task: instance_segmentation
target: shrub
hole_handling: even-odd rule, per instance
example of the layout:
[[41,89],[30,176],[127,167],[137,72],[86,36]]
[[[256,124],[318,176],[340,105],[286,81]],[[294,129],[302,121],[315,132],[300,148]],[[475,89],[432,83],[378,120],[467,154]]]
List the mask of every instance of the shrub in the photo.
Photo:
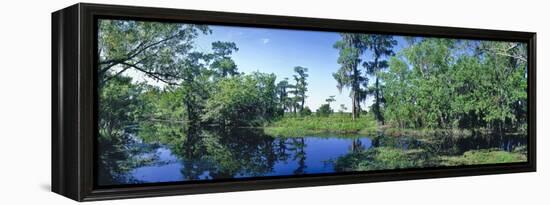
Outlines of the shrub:
[[333,110],[331,109],[329,104],[324,104],[322,105],[317,109],[316,114],[319,116],[326,117],[330,115],[331,113],[332,115]]
[[305,108],[304,106],[304,109],[300,111],[300,115],[303,116],[309,116],[313,113],[312,112],[310,108],[306,106]]

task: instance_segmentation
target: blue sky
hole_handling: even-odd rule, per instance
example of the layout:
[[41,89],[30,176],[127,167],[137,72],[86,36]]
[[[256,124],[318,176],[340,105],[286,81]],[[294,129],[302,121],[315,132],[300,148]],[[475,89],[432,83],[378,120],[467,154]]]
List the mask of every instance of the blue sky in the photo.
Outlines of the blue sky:
[[[210,26],[213,34],[207,35],[201,35],[197,40],[196,50],[207,52],[211,52],[211,43],[215,41],[228,41],[236,43],[239,51],[233,54],[232,57],[237,65],[240,72],[249,73],[256,71],[276,74],[277,78],[277,82],[287,77],[292,84],[293,67],[298,66],[307,67],[309,71],[307,98],[305,104],[314,111],[322,104],[326,104],[325,99],[332,95],[335,95],[336,102],[330,104],[335,111],[339,110],[340,104],[344,104],[349,110],[351,107],[351,100],[349,97],[349,90],[345,89],[340,94],[336,87],[336,82],[332,76],[340,67],[337,61],[339,51],[333,48],[334,43],[341,38],[338,32],[326,32],[297,30],[256,28],[220,26]],[[404,43],[403,37],[395,37],[398,41],[398,46],[393,50],[398,51]],[[372,104],[372,99],[367,99],[365,106]]]

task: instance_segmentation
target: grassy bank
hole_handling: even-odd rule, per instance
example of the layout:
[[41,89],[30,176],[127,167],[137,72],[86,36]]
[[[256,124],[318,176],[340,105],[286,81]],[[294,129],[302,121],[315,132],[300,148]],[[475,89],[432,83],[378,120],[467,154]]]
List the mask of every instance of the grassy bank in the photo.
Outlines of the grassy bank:
[[[412,137],[431,137],[440,135],[453,136],[471,136],[475,133],[481,133],[490,134],[491,130],[483,128],[465,129],[451,128],[447,129],[435,128],[418,128],[414,129],[408,128],[396,128],[389,124],[383,125],[378,125],[372,114],[366,114],[353,121],[350,113],[334,113],[325,117],[313,115],[307,116],[294,115],[290,113],[264,126],[265,133],[271,135],[285,137],[298,137],[306,135],[318,134],[338,134],[342,136],[349,135],[379,135],[399,137],[403,136]],[[505,133],[508,134],[519,134],[517,133]]]
[[264,128],[265,133],[270,135],[290,137],[302,136],[312,134],[332,133],[337,134],[367,134],[376,132],[377,128],[375,119],[369,115],[364,116],[354,121],[348,114],[333,114],[327,117],[315,116],[286,116],[278,120],[271,123]]
[[465,152],[462,156],[455,156],[449,157],[445,156],[441,157],[442,161],[442,164],[449,166],[464,165],[489,164],[503,163],[526,162],[527,158],[526,154],[517,152],[509,152],[498,150],[477,150],[473,151],[469,151]]
[[439,134],[446,134],[456,136],[469,136],[473,134],[472,130],[462,129],[435,129],[429,128],[411,129],[407,129],[388,127],[382,127],[379,129],[384,135],[389,136],[408,136],[412,137],[419,136],[433,136]]
[[335,162],[336,169],[342,171],[358,171],[379,170],[396,169],[415,168],[428,167],[449,166],[472,165],[491,164],[508,163],[523,162],[527,161],[526,153],[519,151],[510,152],[494,149],[471,150],[457,156],[437,156],[424,150],[420,149],[405,150],[389,147],[380,147],[349,154],[338,158]]
[[340,171],[363,171],[376,170],[399,169],[418,167],[426,166],[424,151],[419,149],[409,150],[405,150],[389,147],[379,147],[377,148],[371,149],[364,151],[352,153],[338,158],[335,162],[335,168]]

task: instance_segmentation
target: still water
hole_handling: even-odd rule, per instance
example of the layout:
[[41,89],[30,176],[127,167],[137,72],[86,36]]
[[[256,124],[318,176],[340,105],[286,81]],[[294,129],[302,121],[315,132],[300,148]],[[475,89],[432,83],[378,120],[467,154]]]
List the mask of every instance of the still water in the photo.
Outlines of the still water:
[[146,132],[129,131],[125,136],[125,140],[112,144],[100,146],[100,152],[109,156],[103,156],[103,163],[99,163],[99,185],[166,182],[249,177],[258,176],[275,176],[330,173],[338,172],[335,168],[335,160],[345,155],[378,147],[388,147],[397,148],[401,150],[418,149],[428,150],[433,156],[444,155],[449,156],[460,155],[469,150],[495,148],[506,151],[511,151],[519,146],[525,146],[526,142],[525,136],[512,135],[508,136],[499,136],[477,135],[467,137],[445,136],[435,136],[431,138],[375,136],[343,136],[331,134],[296,137],[272,136],[264,134],[261,129],[236,129],[232,130],[199,130],[184,134],[178,130],[171,130],[164,132],[157,130],[148,133],[156,133],[164,136],[147,136]]

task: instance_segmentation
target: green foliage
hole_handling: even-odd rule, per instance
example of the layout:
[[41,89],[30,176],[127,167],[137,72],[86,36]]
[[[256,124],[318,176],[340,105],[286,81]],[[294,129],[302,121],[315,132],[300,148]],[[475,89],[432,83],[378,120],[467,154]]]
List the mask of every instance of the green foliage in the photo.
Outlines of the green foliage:
[[212,43],[212,48],[213,52],[212,56],[213,60],[212,64],[210,66],[213,70],[216,78],[222,77],[233,76],[239,74],[238,69],[234,61],[230,57],[231,53],[238,51],[236,44],[232,42],[223,42],[217,41]]
[[[399,128],[467,128],[471,129],[485,127],[501,131],[504,126],[510,129],[519,129],[525,123],[526,115],[526,65],[521,56],[514,56],[526,53],[518,51],[524,49],[522,44],[499,42],[489,42],[475,43],[431,38],[421,40],[402,50],[398,55],[391,58],[389,62],[389,71],[381,75],[385,82],[384,91],[387,106],[384,116]],[[497,50],[506,48],[508,50]]]
[[310,116],[312,113],[311,109],[307,106],[305,107],[304,108],[304,109],[300,111],[300,115],[303,116]]
[[291,86],[288,81],[288,78],[286,78],[277,83],[277,94],[279,109],[279,115],[283,115],[286,111],[290,112],[292,108],[292,100],[289,96],[289,88],[291,88]]
[[414,168],[432,166],[448,166],[471,165],[488,164],[509,163],[526,162],[526,155],[521,153],[501,151],[492,149],[484,150],[474,150],[468,151],[459,156],[442,156],[436,160],[423,149],[414,149],[404,150],[399,148],[387,147],[379,147],[369,149],[365,151],[354,152],[343,156],[337,159],[335,166],[338,171],[358,171],[381,170],[395,169]]
[[339,57],[337,61],[340,66],[337,72],[333,73],[333,77],[337,82],[337,87],[340,92],[345,88],[350,88],[350,97],[352,100],[352,118],[354,119],[358,118],[361,111],[360,103],[366,99],[366,90],[361,87],[367,86],[368,80],[357,67],[361,61],[360,58],[365,48],[366,48],[362,39],[362,35],[358,34],[353,34],[341,33],[341,39],[334,44],[334,48],[339,49]]
[[[457,133],[471,134],[473,130],[524,131],[527,127],[527,53],[525,43],[451,40],[439,38],[406,38],[407,44],[397,55],[392,51],[397,41],[386,35],[343,34],[333,47],[338,50],[338,70],[332,74],[339,90],[348,89],[351,100],[351,115],[342,103],[337,114],[330,106],[335,100],[335,96],[329,96],[313,115],[306,103],[308,88],[308,68],[296,66],[291,80],[285,78],[277,82],[276,75],[257,72],[248,74],[240,73],[232,55],[239,50],[235,42],[212,42],[212,50],[199,52],[194,46],[199,35],[211,33],[207,26],[200,25],[112,20],[100,20],[98,37],[99,121],[100,174],[116,178],[116,173],[128,171],[141,164],[149,163],[152,159],[134,157],[152,150],[130,148],[126,145],[137,143],[135,133],[139,134],[139,139],[149,143],[160,143],[169,147],[178,156],[191,162],[183,167],[195,173],[210,171],[221,176],[232,176],[245,166],[252,173],[263,173],[269,171],[269,165],[277,156],[264,157],[271,152],[270,137],[265,135],[265,147],[244,147],[223,141],[231,137],[241,137],[230,128],[265,126],[264,132],[273,136],[292,137],[299,163],[296,175],[305,172],[305,144],[301,136],[323,133],[351,134],[394,133],[398,135],[426,135],[437,130],[450,131],[453,136]],[[368,150],[352,149],[352,153],[337,160],[337,169],[370,170],[405,168],[431,165],[440,162],[426,161],[426,151],[416,148],[406,149],[375,147]],[[437,160],[450,165],[477,164],[526,161],[526,151],[507,152],[496,150],[482,150],[450,155]],[[374,101],[368,114],[361,107],[369,95]],[[223,129],[214,131],[198,130],[212,125]],[[255,153],[261,153],[250,161],[242,160]],[[389,124],[378,128],[376,122]],[[395,142],[372,142],[380,144],[399,143]],[[128,159],[126,163],[113,159]],[[217,164],[212,171],[209,164]]]
[[335,133],[336,134],[364,134],[376,132],[376,121],[371,117],[365,117],[357,120],[353,120],[346,114],[333,114],[327,117],[314,116],[296,117],[284,117],[273,122],[266,127],[264,129],[267,134],[275,136],[290,137],[298,137],[310,134]]
[[527,162],[527,158],[526,154],[496,150],[488,149],[490,150],[474,150],[465,152],[462,156],[451,156],[453,157],[445,156],[441,157],[442,161],[442,164],[449,166],[466,165],[489,164],[506,163],[523,162]]
[[184,102],[180,99],[184,99],[184,94],[182,89],[167,89],[161,90],[153,87],[149,87],[140,97],[140,98],[146,106],[142,111],[143,115],[142,117],[150,121],[165,121],[182,122],[186,121],[187,111],[186,111]]
[[275,81],[275,75],[271,74],[255,73],[250,75],[238,76],[223,79],[219,81],[207,102],[202,117],[203,121],[222,125],[235,126],[256,126],[261,125],[271,119],[276,115],[277,105],[277,101]]
[[291,87],[294,89],[291,94],[295,94],[294,95],[292,99],[294,107],[295,106],[294,110],[296,113],[296,107],[298,107],[299,105],[300,113],[304,108],[305,101],[306,97],[307,87],[308,84],[306,80],[309,75],[307,74],[308,68],[303,67],[299,66],[295,66],[294,70],[296,74],[294,75],[293,75],[295,82],[294,86]]
[[369,75],[375,79],[374,85],[368,88],[368,93],[374,97],[374,103],[371,108],[377,120],[383,124],[384,124],[383,109],[382,111],[383,104],[385,101],[383,94],[383,90],[382,83],[380,77],[383,71],[388,68],[388,63],[386,57],[394,55],[393,46],[397,45],[397,41],[390,35],[386,35],[373,34],[369,35],[363,35],[362,38],[365,43],[367,47],[372,53],[372,60],[364,62],[363,66],[366,70],[366,74]]
[[336,160],[335,169],[339,171],[362,171],[377,170],[400,169],[419,167],[424,167],[427,163],[425,154],[423,150],[406,150],[389,147],[378,147],[376,148],[372,148],[365,151],[354,152],[350,154],[341,157]]
[[316,115],[319,116],[323,117],[327,117],[334,112],[333,111],[332,109],[331,109],[329,104],[322,104],[316,111]]
[[144,85],[140,84],[133,84],[131,78],[118,76],[107,82],[103,87],[102,91],[99,95],[99,116],[98,127],[99,125],[98,146],[99,152],[98,161],[100,164],[98,172],[101,184],[111,184],[117,181],[128,181],[133,180],[120,174],[135,168],[149,164],[153,161],[151,157],[138,157],[135,153],[147,153],[152,151],[149,149],[143,149],[128,145],[134,143],[134,139],[126,133],[136,128],[133,125],[140,121],[144,111],[148,107],[141,99]]
[[99,119],[98,126],[104,129],[99,130],[100,140],[116,140],[116,138],[124,135],[124,130],[130,128],[127,126],[138,122],[141,115],[142,108],[144,108],[144,104],[140,100],[140,96],[142,92],[142,88],[140,85],[136,85],[131,82],[132,79],[128,77],[117,77],[110,81],[103,87],[102,91],[99,95]]
[[[515,148],[513,153],[495,149],[466,151],[460,148],[462,137],[468,137],[478,130],[523,131],[527,128],[527,49],[524,43],[450,40],[439,38],[406,38],[407,44],[396,56],[393,49],[397,42],[392,36],[343,33],[333,47],[338,50],[338,70],[332,74],[339,90],[348,89],[351,100],[351,118],[344,104],[340,105],[340,112],[335,114],[330,105],[335,101],[335,96],[329,96],[313,115],[306,103],[308,88],[308,68],[296,66],[291,81],[282,78],[278,83],[275,75],[257,72],[249,74],[240,73],[232,55],[240,50],[234,42],[214,41],[210,51],[199,51],[195,47],[197,36],[210,34],[209,28],[203,25],[117,20],[99,20],[98,31],[98,148],[99,176],[102,184],[134,180],[123,174],[137,167],[152,164],[157,156],[156,149],[161,143],[185,163],[181,171],[187,173],[188,179],[199,179],[201,174],[208,171],[213,178],[229,178],[244,170],[254,176],[271,172],[276,159],[290,156],[275,150],[291,146],[298,164],[294,174],[305,174],[306,145],[303,136],[332,133],[352,138],[361,135],[384,134],[389,135],[423,137],[423,143],[402,138],[373,137],[370,149],[362,148],[358,139],[353,141],[348,154],[336,159],[335,166],[338,171],[352,171],[394,169],[446,165],[450,166],[518,162],[526,162],[527,151],[525,147]],[[369,95],[373,97],[372,112],[367,113],[361,107]],[[441,130],[454,138],[433,137],[428,139],[427,135],[434,135]],[[265,129],[251,129],[243,133],[236,131],[235,127],[263,127]],[[274,144],[273,136],[290,137]],[[390,124],[379,128],[377,122]]]
[[[218,178],[227,178],[232,177],[236,174],[243,171],[252,175],[261,175],[271,171],[275,160],[281,157],[285,157],[285,153],[277,152],[275,143],[273,138],[264,134],[261,130],[255,129],[216,129],[212,127],[204,127],[200,129],[193,129],[197,127],[192,127],[188,129],[183,129],[184,125],[179,123],[157,122],[152,123],[144,123],[138,133],[139,137],[145,140],[149,143],[161,143],[169,148],[172,154],[179,158],[184,163],[181,171],[186,173],[187,180],[194,180],[199,179],[204,172],[209,172],[211,177]],[[303,146],[303,143],[296,143],[296,146]]]
[[176,83],[179,78],[181,66],[170,66],[181,62],[193,48],[194,39],[200,34],[206,34],[210,33],[208,27],[203,25],[185,24],[163,23],[144,21],[112,20],[100,20],[98,31],[98,53],[99,57],[98,66],[98,72],[101,85],[128,70],[132,69],[143,74],[153,80],[159,81],[170,84]]

